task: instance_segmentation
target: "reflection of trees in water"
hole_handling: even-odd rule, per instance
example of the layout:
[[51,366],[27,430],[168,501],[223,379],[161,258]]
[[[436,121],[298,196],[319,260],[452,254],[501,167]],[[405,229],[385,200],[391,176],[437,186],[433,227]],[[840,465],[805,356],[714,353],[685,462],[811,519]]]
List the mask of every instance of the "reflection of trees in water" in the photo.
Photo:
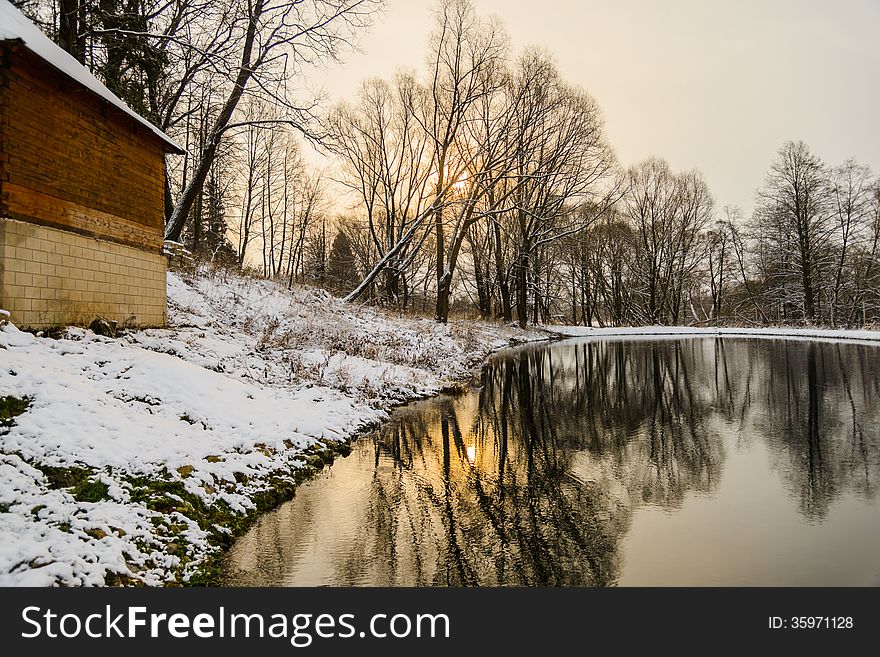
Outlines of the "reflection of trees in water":
[[613,580],[617,570],[616,555],[617,528],[603,501],[602,491],[594,484],[586,484],[571,476],[571,460],[578,441],[578,427],[571,409],[571,392],[561,387],[566,374],[553,360],[553,351],[527,351],[486,371],[480,396],[480,411],[475,420],[473,434],[482,460],[475,462],[472,471],[472,486],[478,496],[481,509],[487,517],[504,550],[497,564],[499,578],[517,583],[572,584],[605,584]]
[[766,362],[767,377],[761,395],[762,430],[768,434],[775,466],[798,499],[800,511],[808,518],[818,520],[825,517],[831,504],[844,490],[871,499],[876,493],[880,468],[880,410],[876,402],[879,392],[876,374],[880,360],[877,348],[864,346],[783,341],[762,345],[761,356]]
[[[797,499],[801,513],[811,519],[823,519],[831,503],[845,491],[869,498],[875,494],[880,463],[880,392],[880,350],[863,346],[766,340],[696,339],[649,342],[588,342],[518,350],[486,367],[479,391],[458,397],[442,397],[403,408],[372,438],[356,445],[356,457],[373,461],[356,484],[366,486],[341,499],[357,499],[358,515],[346,519],[352,538],[321,558],[321,572],[330,571],[335,584],[364,583],[399,585],[604,585],[616,581],[620,566],[619,543],[630,524],[634,508],[648,503],[674,509],[691,492],[711,493],[719,483],[725,452],[755,441],[767,445],[774,468]],[[321,523],[329,503],[319,500],[302,504],[295,523],[299,532]],[[274,557],[281,568],[302,547],[281,548]]]
[[[389,567],[380,580],[418,584],[608,584],[615,580],[618,568],[617,544],[629,521],[633,506],[646,500],[663,505],[677,505],[688,490],[710,491],[718,479],[721,457],[720,440],[705,420],[712,401],[705,381],[696,379],[695,365],[704,357],[696,343],[596,343],[567,348],[522,350],[487,367],[479,394],[456,399],[447,397],[400,411],[378,436],[370,513],[365,519],[365,532],[371,536],[373,558]],[[391,469],[379,467],[385,460],[395,464]],[[585,457],[593,467],[582,472]]]
[[713,403],[708,377],[712,375],[711,363],[706,362],[702,340],[651,343],[588,343],[575,347],[575,378],[578,402],[578,415],[586,420],[581,446],[587,448],[594,456],[608,455],[615,465],[617,476],[636,497],[635,502],[651,502],[667,506],[678,506],[687,490],[710,492],[718,481],[722,457],[720,437],[707,420]]

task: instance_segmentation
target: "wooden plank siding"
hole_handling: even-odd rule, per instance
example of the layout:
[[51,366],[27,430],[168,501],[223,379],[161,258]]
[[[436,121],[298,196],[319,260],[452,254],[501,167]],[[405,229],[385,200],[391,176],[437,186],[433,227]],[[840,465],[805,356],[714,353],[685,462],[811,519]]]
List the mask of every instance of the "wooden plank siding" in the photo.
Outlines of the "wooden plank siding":
[[6,179],[8,178],[7,170],[9,165],[9,157],[6,136],[8,134],[6,101],[7,95],[6,88],[8,83],[9,75],[8,71],[10,66],[8,46],[0,41],[0,218],[5,214],[4,194],[3,191]]
[[6,44],[0,51],[0,213],[13,218],[77,232],[155,251],[161,250],[164,228],[164,144],[158,137],[127,115],[61,74],[25,48]]

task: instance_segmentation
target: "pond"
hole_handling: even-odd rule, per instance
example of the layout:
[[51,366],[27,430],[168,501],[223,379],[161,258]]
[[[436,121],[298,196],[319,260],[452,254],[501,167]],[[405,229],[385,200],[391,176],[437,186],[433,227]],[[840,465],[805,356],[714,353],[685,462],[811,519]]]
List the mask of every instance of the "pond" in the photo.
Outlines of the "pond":
[[614,585],[683,586],[880,585],[880,348],[854,343],[767,339],[699,337],[684,339],[577,340],[506,350],[484,367],[479,387],[458,396],[442,396],[400,407],[378,431],[355,442],[353,451],[298,490],[294,499],[264,517],[232,547],[225,564],[226,585],[375,585],[379,586]]

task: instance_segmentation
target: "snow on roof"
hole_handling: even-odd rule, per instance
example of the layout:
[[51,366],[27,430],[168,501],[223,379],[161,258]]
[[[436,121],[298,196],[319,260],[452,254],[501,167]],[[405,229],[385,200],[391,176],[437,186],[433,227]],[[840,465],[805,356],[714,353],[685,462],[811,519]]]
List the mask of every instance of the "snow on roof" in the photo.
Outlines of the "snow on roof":
[[0,41],[21,41],[32,52],[64,74],[136,120],[174,150],[183,153],[184,149],[163,132],[130,108],[73,57],[49,39],[42,31],[7,0],[0,0]]

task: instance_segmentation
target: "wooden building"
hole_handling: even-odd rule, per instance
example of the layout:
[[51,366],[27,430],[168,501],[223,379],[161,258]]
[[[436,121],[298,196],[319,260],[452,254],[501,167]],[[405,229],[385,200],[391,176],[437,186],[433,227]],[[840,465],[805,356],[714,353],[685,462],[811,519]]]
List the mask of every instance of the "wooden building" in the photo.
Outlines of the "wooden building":
[[7,1],[0,0],[0,271],[0,308],[10,311],[10,320],[19,327],[35,328],[89,323],[97,316],[129,326],[162,326],[166,318],[166,259],[162,254],[164,223],[165,153],[182,153],[179,145],[129,108],[73,58],[56,45]]

